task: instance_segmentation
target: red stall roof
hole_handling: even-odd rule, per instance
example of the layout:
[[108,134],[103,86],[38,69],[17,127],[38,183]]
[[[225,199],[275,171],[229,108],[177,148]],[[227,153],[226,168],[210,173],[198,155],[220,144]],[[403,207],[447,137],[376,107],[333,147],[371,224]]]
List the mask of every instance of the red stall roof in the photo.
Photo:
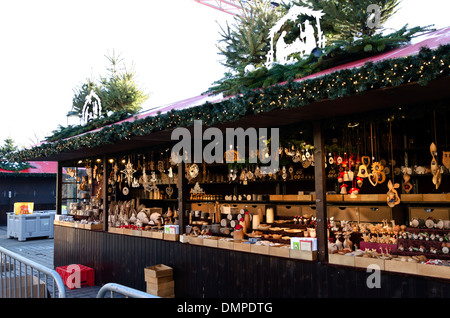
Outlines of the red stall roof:
[[0,173],[21,173],[42,174],[56,174],[57,172],[57,162],[49,161],[28,161],[31,167],[27,169],[16,172],[14,171],[5,170],[0,168]]

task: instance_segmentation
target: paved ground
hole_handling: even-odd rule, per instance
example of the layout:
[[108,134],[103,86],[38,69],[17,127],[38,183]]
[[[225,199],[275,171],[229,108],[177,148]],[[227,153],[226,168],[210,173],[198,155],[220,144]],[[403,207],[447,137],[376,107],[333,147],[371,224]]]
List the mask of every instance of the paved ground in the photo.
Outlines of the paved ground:
[[[35,238],[20,242],[15,238],[7,238],[7,230],[6,226],[0,226],[0,246],[29,259],[37,263],[45,266],[51,269],[55,269],[53,263],[54,241],[53,239],[45,238]],[[65,288],[66,292],[66,298],[96,298],[97,294],[101,287],[102,286],[82,286],[81,288],[69,290],[66,286]]]

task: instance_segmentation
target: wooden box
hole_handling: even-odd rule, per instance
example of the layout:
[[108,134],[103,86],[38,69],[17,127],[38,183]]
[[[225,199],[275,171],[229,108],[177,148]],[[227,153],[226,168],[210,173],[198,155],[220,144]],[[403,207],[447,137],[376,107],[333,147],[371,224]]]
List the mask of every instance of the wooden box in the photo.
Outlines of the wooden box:
[[366,268],[367,268],[372,265],[376,265],[378,266],[380,270],[384,270],[385,267],[384,262],[386,262],[382,259],[365,257],[355,257],[355,267]]
[[153,235],[151,230],[144,230],[141,232],[141,236],[144,237],[148,238],[152,238],[152,234]]
[[194,236],[189,236],[189,243],[195,245],[203,245],[203,238],[201,238]]
[[410,219],[417,218],[426,220],[429,216],[437,220],[440,219],[445,220],[449,220],[450,218],[450,208],[446,207],[411,207],[410,210]]
[[344,255],[336,254],[330,254],[328,255],[329,261],[329,263],[332,264],[347,266],[355,266],[355,258],[357,257]]
[[125,228],[121,229],[123,230],[123,234],[128,235],[132,235],[133,230],[131,229]]
[[261,245],[251,244],[251,249],[249,250],[253,253],[260,254],[269,255],[269,246]]
[[317,251],[305,251],[293,249],[289,249],[289,257],[291,258],[304,260],[313,261],[317,259]]
[[151,231],[152,235],[152,238],[157,239],[163,239],[164,237],[164,233],[161,231]]
[[169,241],[178,241],[179,239],[179,234],[175,234],[163,233],[163,239]]
[[145,279],[146,282],[151,281],[149,282],[153,282],[155,281],[150,279],[154,278],[169,277],[173,278],[173,269],[170,267],[166,265],[162,264],[156,264],[158,265],[149,266],[144,269]]
[[220,248],[234,250],[234,241],[223,240],[219,239],[218,242],[218,248]]
[[234,250],[239,251],[246,252],[250,252],[251,250],[251,244],[247,241],[239,241],[241,242],[235,241],[234,244]]
[[74,227],[77,228],[83,229],[85,228],[85,224],[83,223],[78,222],[74,222]]
[[218,246],[218,238],[216,237],[213,237],[209,238],[204,238],[203,241],[203,246],[216,247]]
[[109,233],[120,234],[122,234],[122,229],[120,228],[113,227],[109,227],[108,230]]
[[358,218],[357,207],[349,206],[328,206],[328,217],[334,217],[335,220],[343,220],[354,221],[358,221]]
[[141,237],[142,235],[142,230],[131,230],[131,234],[134,236],[136,236]]
[[384,268],[386,271],[402,273],[413,274],[417,274],[417,263],[395,260],[385,260],[385,268]]
[[85,224],[85,229],[92,230],[102,230],[103,228],[103,224],[99,223],[98,224],[94,224],[90,223],[92,224]]
[[172,281],[160,284],[152,284],[147,282],[147,285],[146,292],[153,295],[166,298],[174,298],[174,282],[172,279]]
[[434,277],[446,279],[450,279],[450,267],[446,266],[439,265],[421,264],[417,263],[417,274],[420,275]]
[[312,195],[298,194],[296,196],[296,200],[301,201],[305,201],[309,202],[312,201],[313,198]]
[[286,257],[289,258],[290,256],[290,248],[283,247],[277,246],[269,246],[269,255],[274,256],[282,257]]

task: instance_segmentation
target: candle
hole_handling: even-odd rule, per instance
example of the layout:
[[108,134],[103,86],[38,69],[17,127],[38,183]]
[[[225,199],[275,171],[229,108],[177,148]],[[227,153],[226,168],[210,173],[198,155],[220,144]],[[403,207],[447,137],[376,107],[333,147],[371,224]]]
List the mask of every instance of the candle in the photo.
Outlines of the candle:
[[253,216],[252,223],[252,227],[253,229],[257,229],[260,223],[260,216],[258,214],[254,214]]
[[274,212],[273,208],[267,208],[266,211],[266,222],[269,223],[273,223],[274,221]]

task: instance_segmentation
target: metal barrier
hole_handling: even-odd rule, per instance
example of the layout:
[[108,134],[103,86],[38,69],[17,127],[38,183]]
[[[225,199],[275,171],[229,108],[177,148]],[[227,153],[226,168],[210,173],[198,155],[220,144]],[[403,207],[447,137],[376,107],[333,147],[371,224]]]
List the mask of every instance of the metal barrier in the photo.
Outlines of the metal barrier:
[[112,293],[118,293],[127,297],[136,298],[159,298],[161,297],[150,294],[122,285],[115,283],[108,283],[103,286],[102,286],[97,295],[97,298],[104,298],[104,297],[109,290],[111,293],[111,298],[114,298]]
[[66,298],[64,284],[60,275],[55,271],[4,248],[0,246],[0,298],[48,298],[51,290],[51,298]]

